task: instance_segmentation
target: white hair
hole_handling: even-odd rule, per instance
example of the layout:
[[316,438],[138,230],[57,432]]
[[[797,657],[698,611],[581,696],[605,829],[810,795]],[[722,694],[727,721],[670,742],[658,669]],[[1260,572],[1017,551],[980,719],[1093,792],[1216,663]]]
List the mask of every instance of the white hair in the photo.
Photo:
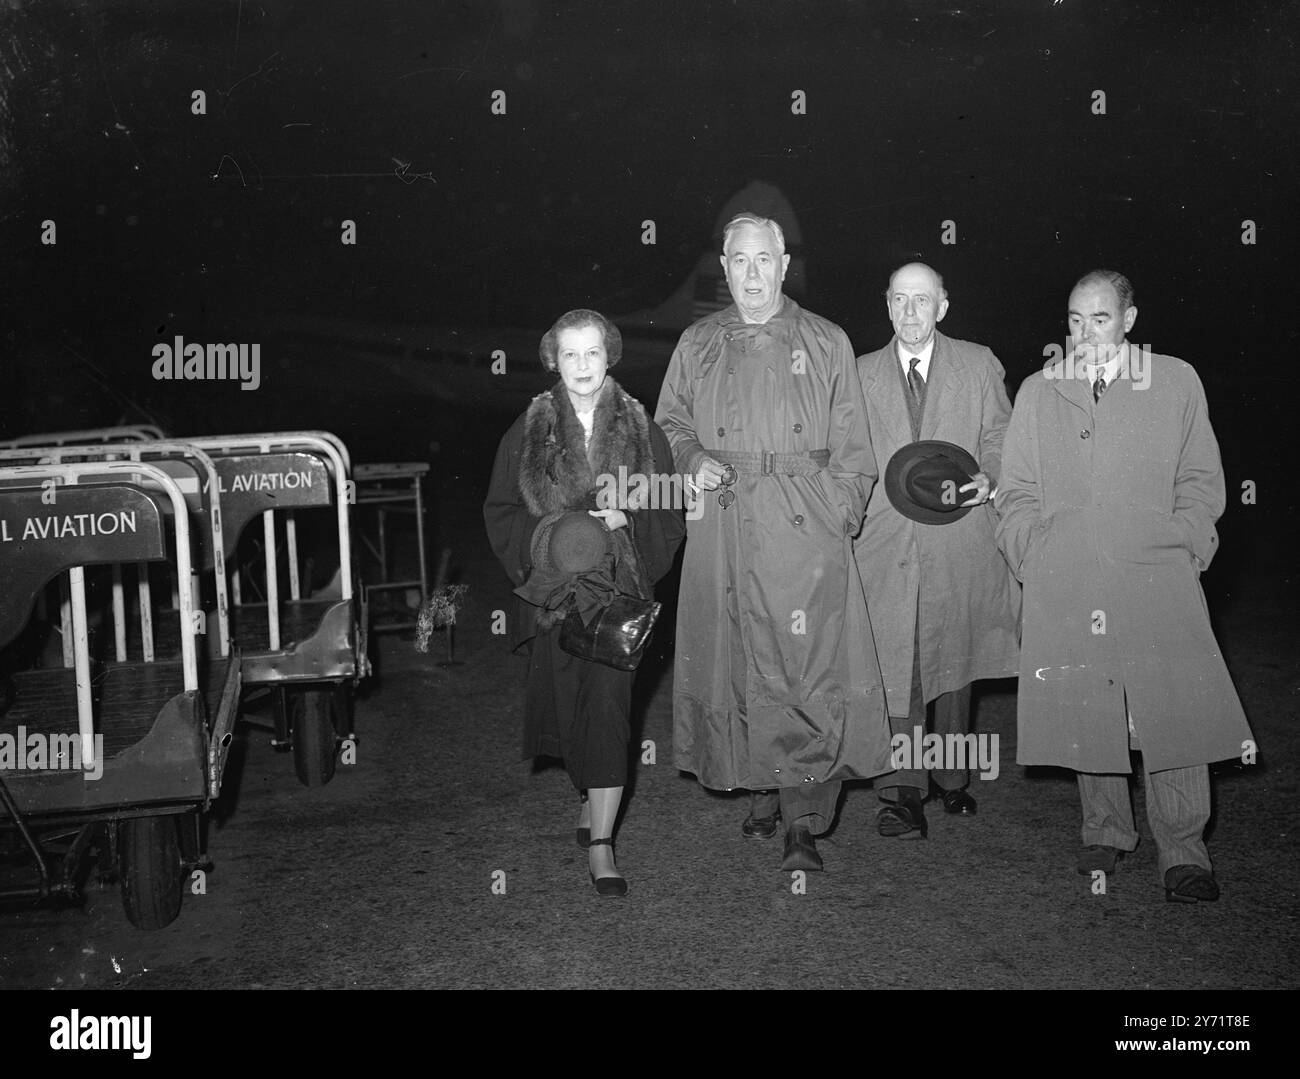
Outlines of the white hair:
[[723,235],[722,251],[725,256],[729,242],[736,231],[746,225],[758,228],[769,228],[773,233],[776,239],[778,247],[776,254],[781,255],[785,253],[785,242],[783,230],[775,220],[748,213],[742,213],[732,218],[725,228]]

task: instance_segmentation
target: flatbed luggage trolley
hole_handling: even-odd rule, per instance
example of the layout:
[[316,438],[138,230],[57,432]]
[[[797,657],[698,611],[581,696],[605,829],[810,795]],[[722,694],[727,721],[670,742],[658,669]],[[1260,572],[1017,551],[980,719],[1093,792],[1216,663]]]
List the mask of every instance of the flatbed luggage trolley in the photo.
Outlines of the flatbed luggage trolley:
[[[18,833],[11,845],[33,853],[39,883],[0,891],[0,899],[21,900],[78,894],[83,856],[93,846],[98,850],[101,870],[117,870],[127,919],[142,929],[162,928],[177,917],[187,872],[206,860],[200,851],[199,816],[218,794],[239,702],[240,666],[237,650],[229,642],[213,656],[197,645],[203,620],[193,604],[191,516],[178,480],[156,462],[107,460],[0,468],[0,748],[0,829]],[[120,629],[114,628],[114,659],[97,658],[91,649],[106,651],[107,634],[93,632],[92,620],[114,616],[86,606],[104,566],[149,566],[165,563],[178,583],[175,619],[179,654],[120,659]],[[47,585],[67,578],[63,620],[72,638],[62,665],[42,666],[32,639],[43,631],[37,613]],[[153,614],[148,572],[139,572],[139,619],[148,628]],[[53,848],[62,843],[60,868]]]
[[21,448],[37,446],[61,446],[65,445],[146,441],[163,439],[165,435],[156,425],[140,424],[123,426],[38,433],[0,441],[0,448]]
[[[334,775],[340,739],[354,739],[352,689],[371,670],[367,656],[368,610],[364,592],[355,581],[350,507],[353,500],[349,454],[340,439],[325,431],[302,431],[196,437],[183,440],[209,454],[219,475],[227,563],[231,568],[231,631],[240,646],[244,689],[270,688],[274,701],[274,746],[292,748],[297,776],[307,787],[328,783]],[[317,518],[328,518],[337,542],[338,567],[331,580],[313,592],[299,562],[300,516],[311,509]],[[247,557],[257,530],[251,529],[242,548],[239,540],[256,520],[261,518],[261,544],[254,560]]]
[[[211,460],[201,449],[185,443],[156,440],[98,444],[63,444],[47,446],[0,449],[0,468],[29,464],[69,463],[96,460],[149,460],[175,478],[191,512],[192,577],[191,588],[196,611],[211,607],[217,631],[209,634],[206,614],[200,625],[214,654],[227,655],[230,636],[228,613],[229,600],[220,509],[219,477]],[[113,566],[112,598],[117,660],[124,661],[128,648],[152,660],[155,650],[171,655],[179,654],[180,642],[176,619],[163,619],[155,626],[151,617],[134,621],[124,617],[125,599],[121,566]],[[164,611],[177,611],[176,581],[172,579],[170,605]],[[69,626],[63,626],[66,658],[72,637]],[[151,591],[146,571],[142,571],[144,580],[137,582],[144,592]],[[156,605],[151,601],[143,605],[152,612]],[[65,624],[68,616],[65,602],[62,614]]]

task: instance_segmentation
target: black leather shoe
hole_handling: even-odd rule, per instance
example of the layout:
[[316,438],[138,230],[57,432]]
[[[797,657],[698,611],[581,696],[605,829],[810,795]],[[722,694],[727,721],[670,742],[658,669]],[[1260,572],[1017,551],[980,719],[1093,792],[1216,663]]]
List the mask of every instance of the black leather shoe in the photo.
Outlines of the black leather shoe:
[[972,817],[977,811],[977,805],[975,800],[965,789],[941,791],[941,799],[946,813]]
[[808,871],[822,871],[823,861],[816,848],[814,837],[807,826],[796,823],[786,831],[784,853],[781,869],[785,871],[803,870]]
[[770,816],[757,818],[750,814],[742,824],[742,835],[746,838],[764,840],[770,839],[775,835],[778,823],[781,818],[779,812]]
[[1185,864],[1172,867],[1165,874],[1166,899],[1171,902],[1194,903],[1200,901],[1217,901],[1220,895],[1219,888],[1210,871],[1195,865]]
[[878,811],[877,824],[879,835],[889,838],[924,839],[928,836],[928,825],[920,802],[902,801],[896,804],[887,804]]
[[1110,846],[1100,845],[1090,845],[1083,848],[1078,856],[1076,864],[1077,872],[1082,875],[1089,875],[1093,872],[1099,870],[1109,875],[1115,872],[1118,860],[1122,852],[1118,849]]

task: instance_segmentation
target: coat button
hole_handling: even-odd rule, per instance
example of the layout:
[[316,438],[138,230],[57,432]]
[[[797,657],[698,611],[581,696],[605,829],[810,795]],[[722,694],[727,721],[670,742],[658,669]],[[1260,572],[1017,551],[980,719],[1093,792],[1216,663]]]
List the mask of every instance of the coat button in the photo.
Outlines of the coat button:
[[1108,678],[1107,681],[1107,685],[1109,686],[1113,686],[1114,684],[1114,680]]
[[793,431],[796,433],[801,433],[803,429],[802,424],[798,423],[793,425]]
[[908,563],[905,561],[899,561],[898,565],[900,569],[906,569]]
[[802,514],[796,514],[793,520],[796,526],[801,526],[804,522],[805,518]]
[[1091,431],[1087,429],[1085,429],[1080,432],[1081,439],[1086,439],[1090,438]]
[[717,427],[717,437],[721,438],[725,437],[725,427]]
[[735,370],[734,366],[729,366],[727,370],[728,374],[734,374]]

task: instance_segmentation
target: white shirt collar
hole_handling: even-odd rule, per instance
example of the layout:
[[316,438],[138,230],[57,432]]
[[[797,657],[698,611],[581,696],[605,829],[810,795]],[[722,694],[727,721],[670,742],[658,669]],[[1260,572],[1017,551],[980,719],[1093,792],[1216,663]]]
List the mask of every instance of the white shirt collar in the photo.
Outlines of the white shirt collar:
[[937,335],[932,335],[925,347],[918,353],[910,353],[900,342],[896,342],[896,351],[904,376],[909,372],[911,358],[915,355],[918,359],[917,369],[923,379],[928,380],[928,369],[935,345]]
[[1092,365],[1084,364],[1084,370],[1088,377],[1090,387],[1094,385],[1099,372],[1105,379],[1108,387],[1113,384],[1118,375],[1121,364],[1127,357],[1128,344],[1126,340],[1110,359],[1104,364],[1099,367]]

